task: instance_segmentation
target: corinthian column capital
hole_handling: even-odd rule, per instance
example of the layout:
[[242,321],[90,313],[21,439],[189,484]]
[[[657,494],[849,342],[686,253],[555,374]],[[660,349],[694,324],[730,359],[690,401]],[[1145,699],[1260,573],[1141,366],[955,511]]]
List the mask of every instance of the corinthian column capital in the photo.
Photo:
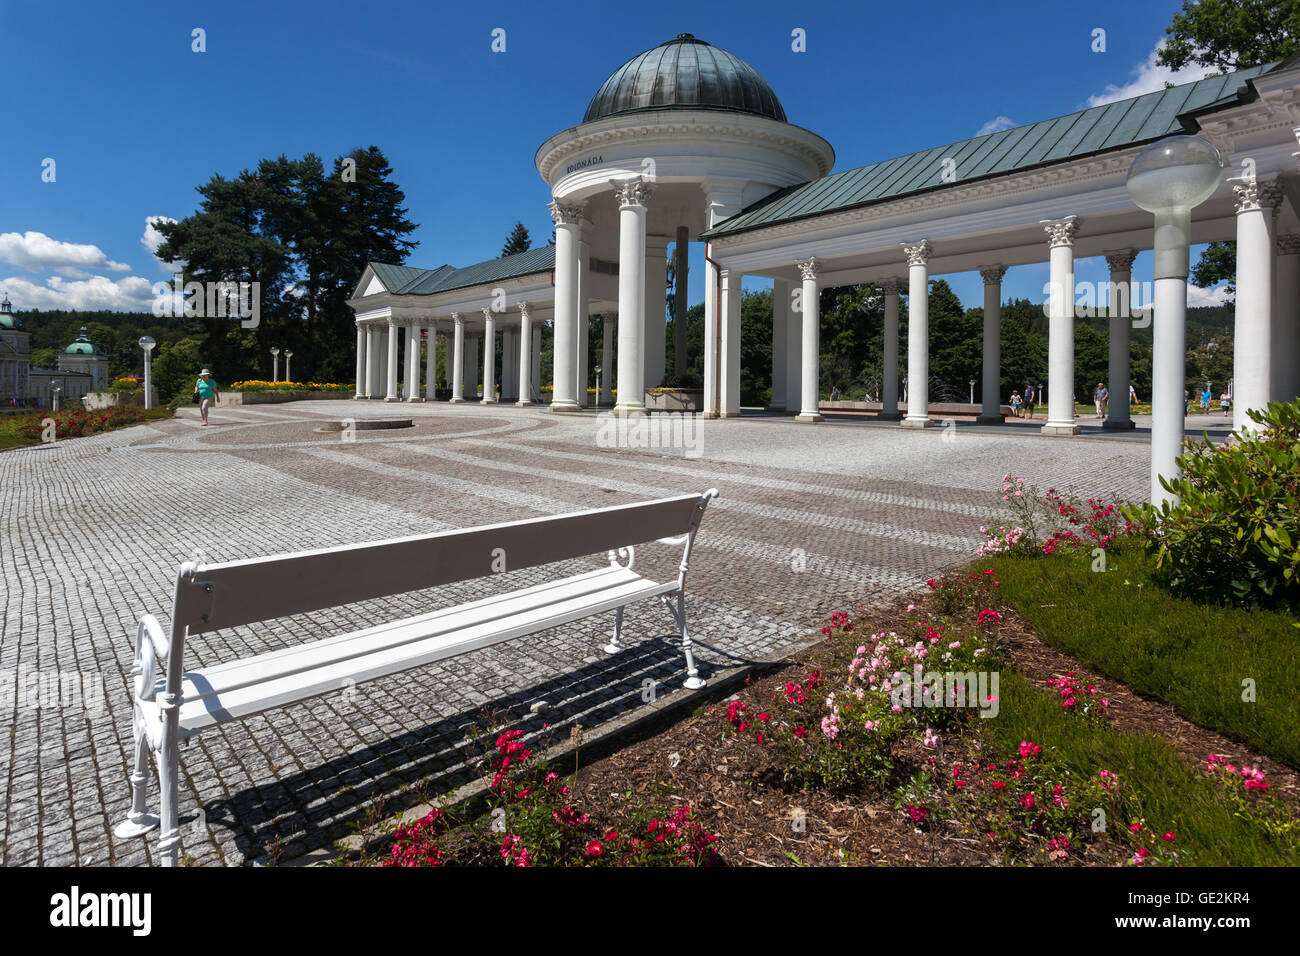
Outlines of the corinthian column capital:
[[1103,253],[1111,273],[1124,273],[1131,272],[1132,266],[1137,254],[1137,250],[1131,249],[1127,249]]
[[820,264],[815,257],[810,257],[809,259],[797,262],[796,265],[803,280],[816,279],[822,270]]
[[1236,196],[1236,214],[1266,209],[1273,210],[1280,204],[1282,193],[1282,186],[1279,180],[1263,181],[1253,176],[1232,179],[1233,189]]
[[629,179],[621,180],[609,180],[615,191],[620,208],[632,206],[647,206],[653,192],[652,186],[640,176]]
[[880,285],[883,293],[887,295],[897,295],[901,287],[901,281],[896,277],[889,277],[880,281]]
[[980,267],[979,271],[985,285],[995,285],[1000,284],[1007,270],[1007,267],[999,265]]
[[926,266],[929,258],[932,253],[932,247],[928,240],[922,240],[916,244],[901,243],[906,258],[909,266]]
[[1049,236],[1049,247],[1072,246],[1079,227],[1078,216],[1072,215],[1056,220],[1045,220],[1041,222]]
[[580,225],[583,208],[580,204],[562,203],[553,200],[548,206],[555,226],[566,225]]

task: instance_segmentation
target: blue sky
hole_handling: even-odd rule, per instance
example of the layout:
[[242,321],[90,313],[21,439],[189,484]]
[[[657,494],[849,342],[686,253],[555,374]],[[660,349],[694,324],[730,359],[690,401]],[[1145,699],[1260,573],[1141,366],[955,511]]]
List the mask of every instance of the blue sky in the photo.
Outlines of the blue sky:
[[[1084,5],[1015,0],[970,3],[689,3],[672,0],[623,5],[482,2],[449,6],[417,2],[29,3],[0,0],[0,55],[7,91],[0,105],[0,285],[19,308],[147,308],[150,286],[169,274],[151,253],[147,217],[182,218],[196,210],[196,187],[216,173],[232,176],[264,157],[318,153],[327,161],[355,146],[377,144],[387,153],[417,229],[411,266],[467,265],[496,255],[515,219],[523,220],[538,245],[550,237],[549,192],[533,167],[533,153],[545,138],[580,121],[589,99],[609,73],[637,53],[687,31],[747,59],[770,81],[792,122],[824,135],[837,151],[836,171],[975,135],[989,124],[1019,125],[1199,77],[1200,70],[1174,75],[1153,65],[1153,52],[1181,0],[1092,0]],[[1041,299],[1047,265],[1011,270],[1003,294]],[[973,275],[947,277],[968,307],[982,304],[980,278]],[[1105,279],[1103,261],[1079,265],[1080,280]],[[807,53],[791,52],[793,29],[806,30]],[[702,300],[702,270],[692,269],[691,302]],[[490,51],[493,29],[506,30],[506,53]],[[191,51],[193,28],[206,31],[206,53]],[[1135,266],[1135,280],[1150,277],[1149,252]],[[1096,28],[1106,30],[1106,52],[1091,51]],[[55,182],[41,181],[45,159],[54,159]]]

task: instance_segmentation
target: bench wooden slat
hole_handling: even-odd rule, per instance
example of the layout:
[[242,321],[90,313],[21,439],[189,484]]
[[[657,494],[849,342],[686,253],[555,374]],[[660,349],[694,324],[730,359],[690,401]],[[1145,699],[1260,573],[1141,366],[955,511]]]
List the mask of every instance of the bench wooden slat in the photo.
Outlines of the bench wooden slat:
[[675,498],[414,537],[199,567],[193,579],[178,586],[174,622],[196,634],[483,577],[494,573],[493,562],[503,559],[506,570],[543,565],[686,533],[701,503],[700,495],[684,495]]
[[[593,596],[589,588],[560,600],[550,600],[485,620],[463,607],[422,615],[393,625],[359,632],[331,649],[334,655],[305,668],[304,661],[281,657],[270,662],[248,659],[248,671],[226,671],[223,676],[224,690],[209,684],[202,671],[187,673],[180,715],[180,735],[183,739],[212,725],[330,693],[339,693],[345,687],[397,673],[574,621],[639,600],[676,590],[676,582],[658,583],[635,575]],[[385,643],[377,648],[370,645],[371,630],[382,630]]]

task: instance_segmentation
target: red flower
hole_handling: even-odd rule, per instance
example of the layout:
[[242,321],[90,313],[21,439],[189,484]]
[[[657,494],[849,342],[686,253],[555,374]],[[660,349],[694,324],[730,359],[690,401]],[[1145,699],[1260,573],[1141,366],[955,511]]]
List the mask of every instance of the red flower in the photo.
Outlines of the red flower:
[[598,840],[593,839],[588,845],[586,851],[588,856],[593,856],[593,857],[602,855],[604,851],[601,842]]

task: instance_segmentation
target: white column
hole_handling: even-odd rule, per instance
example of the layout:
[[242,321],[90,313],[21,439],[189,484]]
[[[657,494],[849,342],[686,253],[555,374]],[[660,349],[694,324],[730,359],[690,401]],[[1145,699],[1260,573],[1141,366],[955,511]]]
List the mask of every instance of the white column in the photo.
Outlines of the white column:
[[521,316],[518,347],[518,392],[516,404],[521,407],[533,404],[531,397],[531,378],[532,364],[530,355],[532,336],[531,322],[528,302],[520,302],[518,306]]
[[464,321],[458,313],[451,313],[454,324],[452,370],[449,383],[451,403],[460,403],[464,401],[463,395],[464,343],[465,336]]
[[1073,241],[1080,225],[1076,216],[1069,216],[1061,219],[1042,223],[1050,238],[1049,358],[1047,422],[1041,427],[1044,435],[1078,435],[1080,430],[1074,419],[1074,307]]
[[[1285,403],[1294,400],[1300,393],[1300,233],[1289,233],[1276,237],[1275,292],[1272,344],[1272,394],[1274,400]],[[1221,383],[1216,383],[1216,391],[1222,391]]]
[[380,331],[378,326],[372,323],[366,327],[367,347],[366,352],[367,356],[366,377],[364,396],[368,399],[378,398],[380,383]]
[[819,409],[819,281],[820,265],[814,257],[797,263],[802,281],[802,287],[798,310],[801,328],[801,412],[795,417],[798,422],[822,422]]
[[531,358],[532,366],[530,383],[533,392],[538,394],[535,404],[540,401],[541,363],[541,346],[542,326],[540,322],[532,324],[532,339]]
[[437,331],[433,325],[429,324],[427,333],[425,381],[424,391],[426,402],[435,400],[436,376]]
[[790,299],[789,294],[789,282],[774,278],[772,291],[773,313],[772,338],[771,398],[768,407],[769,411],[782,412],[786,409],[787,350]]
[[915,244],[902,244],[909,266],[909,340],[907,416],[901,423],[904,427],[921,428],[933,425],[928,416],[928,261],[932,248],[927,239]]
[[386,354],[387,356],[386,373],[387,386],[385,402],[396,402],[400,400],[398,392],[398,363],[399,327],[394,320],[389,319],[387,333],[388,337]]
[[710,259],[711,243],[706,248],[704,269],[705,295],[703,322],[704,329],[703,384],[703,413],[706,418],[717,418],[717,412],[720,380],[719,357],[721,311],[719,289],[719,271]]
[[599,385],[598,404],[607,407],[612,405],[615,370],[614,361],[614,345],[616,333],[616,324],[613,313],[607,311],[601,316],[602,328],[602,360],[601,365],[602,371]]
[[578,328],[577,362],[576,377],[577,399],[579,407],[587,407],[592,403],[588,394],[590,341],[590,325],[588,313],[588,302],[590,289],[589,278],[589,248],[587,242],[578,242],[579,259],[577,276]]
[[721,418],[735,418],[740,416],[741,316],[741,305],[742,297],[741,284],[742,274],[735,270],[725,269],[721,271],[722,323],[721,353],[722,361],[721,392],[719,406]]
[[516,365],[518,354],[518,349],[515,336],[517,332],[512,328],[503,328],[502,333],[501,395],[502,402],[515,400],[514,390],[518,380]]
[[690,235],[687,227],[679,226],[676,230],[674,254],[675,258],[675,267],[674,334],[675,369],[678,376],[685,374],[688,365],[687,346],[687,319],[688,303],[689,249]]
[[568,412],[578,410],[576,391],[578,332],[578,245],[580,238],[581,206],[552,202],[549,207],[551,211],[556,233],[555,266],[555,296],[553,366],[553,393],[550,407],[553,412]]
[[1235,184],[1237,223],[1237,265],[1235,311],[1233,430],[1256,430],[1256,425],[1246,414],[1248,410],[1265,408],[1272,393],[1271,322],[1273,279],[1273,215],[1282,194],[1279,182],[1262,183],[1252,178]]
[[889,277],[881,281],[881,287],[885,297],[884,312],[882,377],[880,398],[882,407],[878,417],[883,420],[896,421],[902,417],[898,409],[899,389],[899,318],[900,308],[899,295],[901,283],[898,278]]
[[659,388],[665,376],[666,362],[667,248],[671,237],[649,236],[646,241],[644,382],[646,388]]
[[365,398],[365,379],[367,372],[367,357],[366,353],[367,337],[365,328],[357,322],[355,381],[354,399]]
[[485,404],[492,404],[496,402],[495,386],[495,317],[491,309],[483,309],[485,324],[484,341],[483,396],[481,402]]
[[644,380],[646,229],[647,204],[652,191],[649,184],[638,177],[615,183],[620,225],[619,244],[618,310],[619,314],[618,399],[612,414],[623,416],[644,415]]
[[984,285],[984,295],[982,375],[982,410],[976,421],[984,423],[1000,423],[1005,421],[1001,412],[1000,389],[1000,300],[1001,282],[1007,269],[999,264],[979,269]]
[[[786,415],[797,415],[802,407],[802,321],[801,312],[794,311],[793,306],[795,291],[802,300],[802,284],[796,290],[789,281],[780,280],[784,287],[785,309],[787,315],[786,332],[786,376],[785,407]],[[774,282],[774,295],[776,287]]]
[[464,396],[466,401],[478,401],[479,373],[479,356],[480,336],[471,334],[467,339],[467,346],[464,361]]
[[1109,351],[1108,380],[1109,406],[1103,429],[1128,430],[1135,427],[1131,415],[1129,397],[1131,378],[1131,269],[1137,250],[1127,249],[1104,254],[1110,271],[1108,300],[1109,330],[1108,343]]
[[420,349],[422,336],[420,326],[413,320],[408,327],[407,342],[408,358],[406,392],[407,401],[421,404],[424,400],[420,393]]

